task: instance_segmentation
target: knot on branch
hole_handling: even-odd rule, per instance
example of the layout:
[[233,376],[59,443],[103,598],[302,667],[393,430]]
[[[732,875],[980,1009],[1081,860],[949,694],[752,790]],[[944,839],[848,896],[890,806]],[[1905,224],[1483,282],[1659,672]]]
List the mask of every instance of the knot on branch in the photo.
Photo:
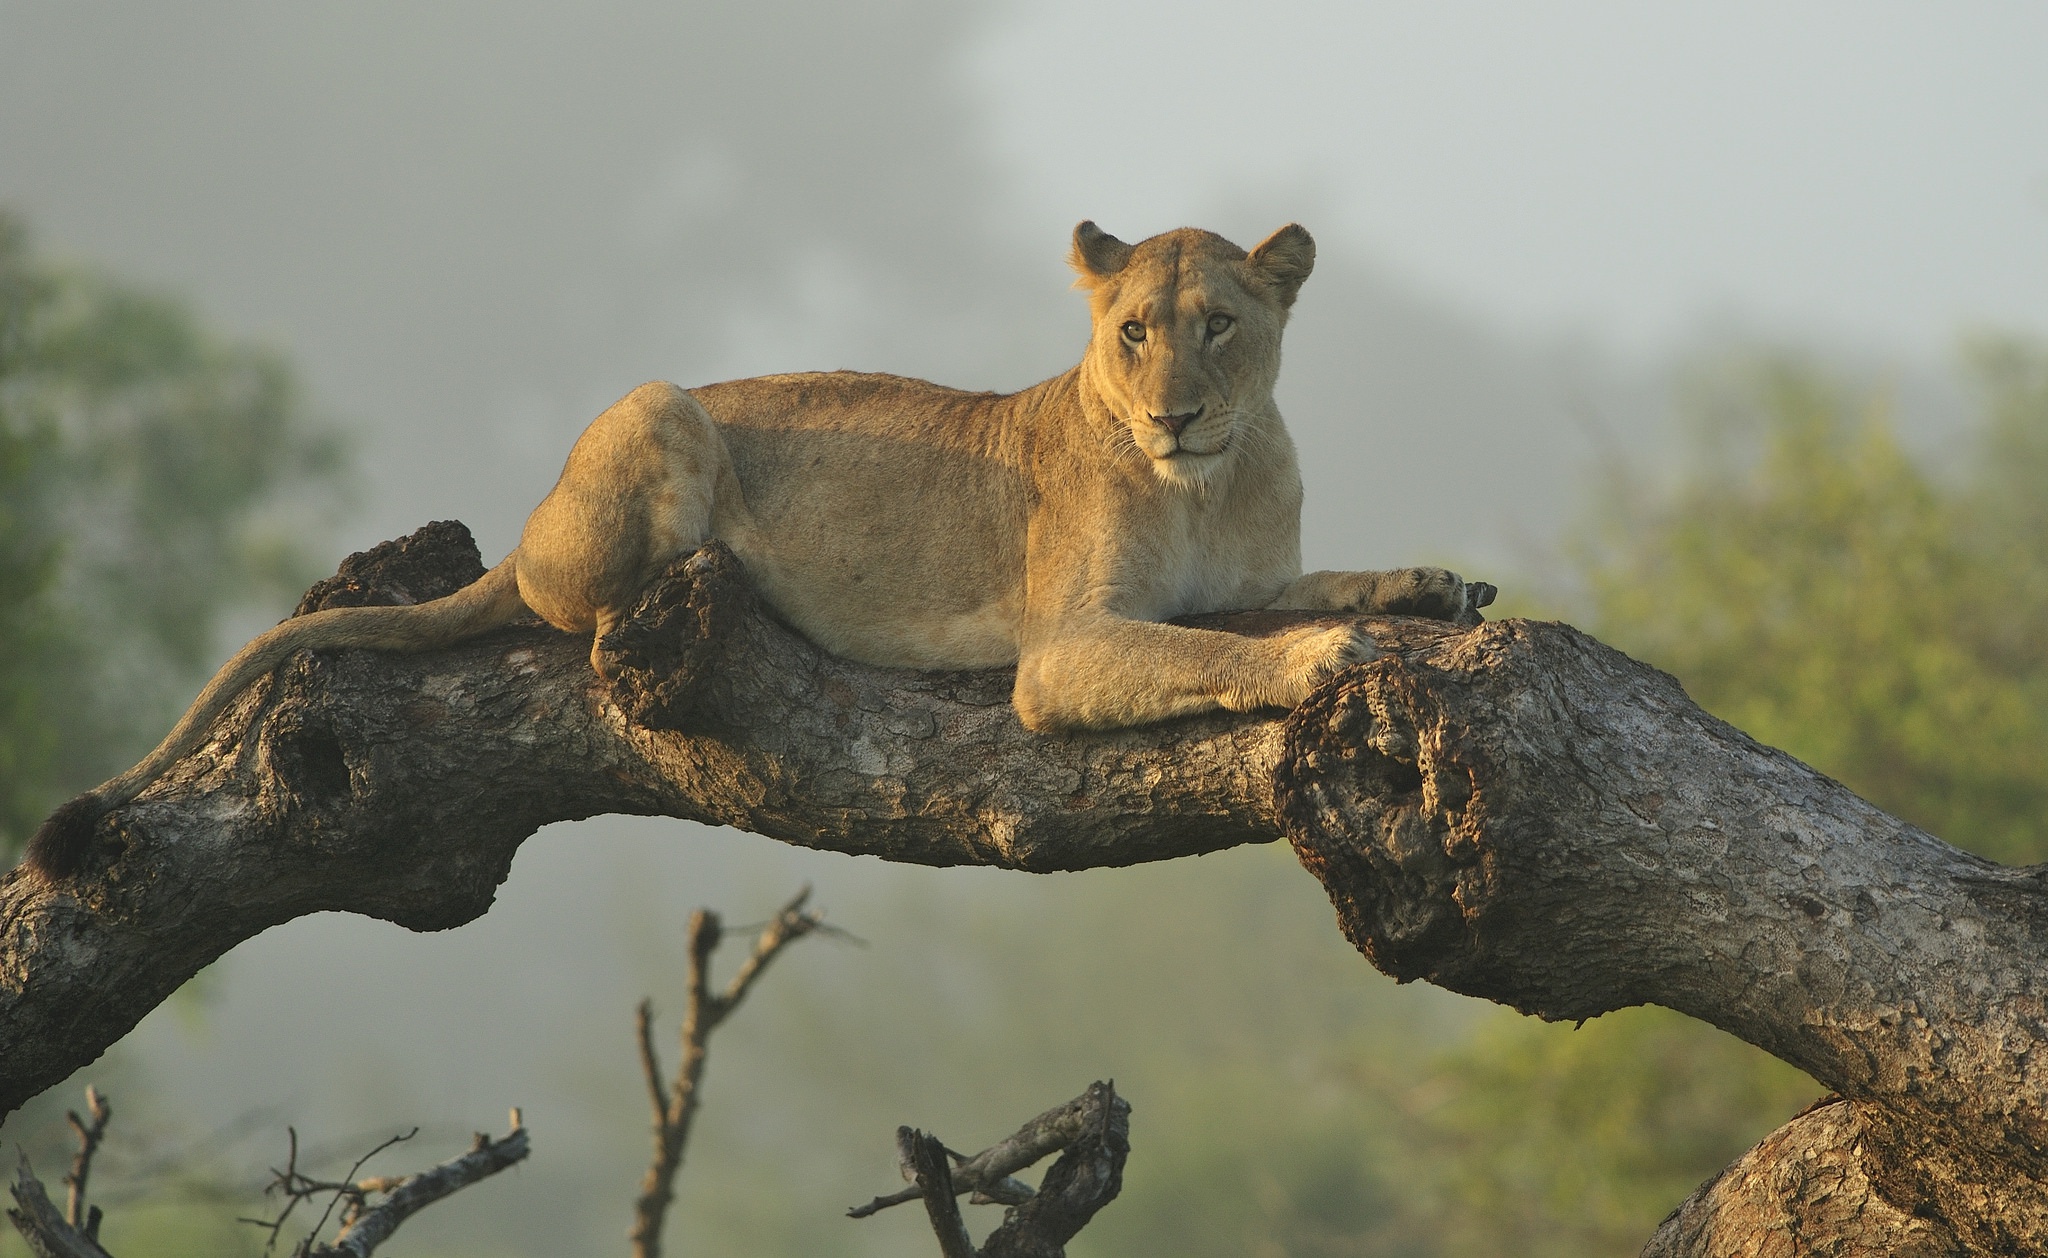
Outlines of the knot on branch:
[[347,556],[332,577],[324,578],[308,589],[293,612],[294,617],[329,608],[418,604],[449,595],[477,581],[486,572],[476,543],[469,529],[459,521],[434,521],[408,535]]
[[[1603,912],[1614,881],[1560,819],[1597,812],[1598,800],[1560,766],[1605,754],[1585,747],[1572,699],[1589,700],[1570,685],[1591,654],[1612,659],[1635,680],[1659,676],[1565,626],[1506,621],[1408,643],[1334,678],[1289,716],[1274,785],[1274,809],[1300,860],[1326,886],[1345,934],[1376,967],[1401,981],[1421,979],[1553,1019],[1581,1019],[1643,1000],[1637,976],[1613,961],[1618,912]],[[1544,939],[1546,952],[1531,952],[1531,935]]]
[[1483,850],[1470,818],[1474,777],[1456,758],[1457,740],[1447,736],[1418,664],[1390,654],[1347,672],[1310,696],[1285,722],[1285,747],[1274,785],[1276,811],[1301,863],[1327,888],[1346,937],[1383,972],[1403,981],[1431,976],[1446,955],[1463,951],[1470,913],[1479,908],[1477,888],[1469,885]]
[[598,646],[613,687],[613,697],[631,721],[648,729],[687,729],[704,687],[723,659],[733,631],[754,598],[739,559],[724,543],[714,540],[674,562],[644,590],[624,623],[603,637]]

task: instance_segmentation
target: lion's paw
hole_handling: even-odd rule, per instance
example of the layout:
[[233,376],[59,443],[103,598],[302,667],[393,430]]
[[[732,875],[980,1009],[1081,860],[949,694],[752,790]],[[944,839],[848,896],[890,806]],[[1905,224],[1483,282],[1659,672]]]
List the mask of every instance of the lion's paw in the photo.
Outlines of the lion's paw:
[[1283,706],[1295,707],[1321,684],[1345,668],[1379,658],[1380,651],[1371,637],[1358,627],[1346,625],[1315,631],[1290,644],[1286,657],[1286,684],[1290,693]]
[[1420,616],[1438,619],[1454,619],[1466,613],[1468,606],[1466,584],[1458,574],[1446,569],[1431,567],[1416,567],[1391,572],[1390,588],[1383,591],[1382,610],[1391,614]]
[[1380,605],[1376,610],[1384,614],[1410,615],[1477,625],[1482,619],[1478,610],[1491,604],[1497,594],[1497,588],[1486,582],[1465,582],[1458,573],[1442,568],[1416,567],[1383,574],[1388,579],[1378,592]]

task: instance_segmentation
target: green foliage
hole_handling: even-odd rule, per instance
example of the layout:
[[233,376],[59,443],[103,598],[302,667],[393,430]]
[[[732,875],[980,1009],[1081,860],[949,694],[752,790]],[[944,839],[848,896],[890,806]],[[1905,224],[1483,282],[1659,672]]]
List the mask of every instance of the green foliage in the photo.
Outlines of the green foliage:
[[1891,428],[1880,391],[1851,389],[1810,365],[1776,358],[1696,380],[1691,400],[1702,451],[1689,475],[1670,492],[1619,491],[1584,553],[1595,634],[1677,675],[1697,702],[1763,741],[1787,749],[1888,810],[1967,848],[2001,860],[2041,860],[2048,846],[2048,635],[2039,630],[2048,602],[2048,549],[2041,526],[2048,481],[2048,370],[2040,353],[2007,342],[1977,354],[1991,417],[1977,436],[1983,453],[1967,478],[1947,484],[1905,454]]
[[1500,1014],[1484,1023],[1469,1043],[1442,1057],[1437,1074],[1415,1090],[1414,1145],[1427,1150],[1441,1254],[1622,1255],[1637,1253],[1658,1221],[1704,1181],[1811,1100],[1818,1090],[1803,1073],[1720,1032],[1665,1009],[1636,1008],[1607,1015],[1577,1029]]
[[272,353],[214,339],[181,304],[37,259],[18,220],[0,213],[0,853],[13,848],[54,802],[131,761],[166,724],[211,658],[222,617],[238,606],[279,601],[303,586],[311,571],[291,542],[340,477],[342,448],[333,434],[308,421],[287,367]]

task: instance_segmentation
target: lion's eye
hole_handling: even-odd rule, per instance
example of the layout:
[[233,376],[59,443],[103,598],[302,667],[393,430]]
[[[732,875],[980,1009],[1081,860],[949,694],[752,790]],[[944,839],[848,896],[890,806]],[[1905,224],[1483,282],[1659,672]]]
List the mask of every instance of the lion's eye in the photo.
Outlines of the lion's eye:
[[1146,338],[1146,327],[1141,321],[1131,320],[1122,324],[1120,329],[1124,338],[1131,343],[1143,342]]
[[1207,322],[1207,332],[1212,337],[1217,337],[1228,331],[1235,321],[1229,314],[1215,313],[1210,316]]

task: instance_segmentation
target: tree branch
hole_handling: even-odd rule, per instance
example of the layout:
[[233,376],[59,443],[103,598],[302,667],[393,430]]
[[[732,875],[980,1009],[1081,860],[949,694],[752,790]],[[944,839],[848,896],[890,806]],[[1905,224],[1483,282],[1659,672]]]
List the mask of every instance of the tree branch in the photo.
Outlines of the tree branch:
[[[286,1168],[274,1171],[265,1195],[275,1191],[286,1199],[276,1219],[242,1219],[269,1231],[272,1244],[299,1204],[327,1195],[329,1204],[308,1236],[293,1251],[297,1258],[365,1258],[391,1237],[407,1219],[425,1207],[527,1158],[531,1145],[519,1108],[511,1110],[508,1136],[494,1141],[485,1133],[476,1133],[470,1150],[418,1174],[354,1179],[357,1172],[379,1153],[418,1134],[416,1128],[387,1140],[359,1158],[342,1181],[320,1181],[297,1170],[298,1143],[295,1130],[290,1133],[290,1151]],[[321,1244],[317,1238],[338,1205],[342,1206],[341,1227],[332,1244]],[[381,1195],[384,1199],[372,1207],[370,1196]]]
[[90,1121],[81,1118],[76,1111],[67,1111],[67,1122],[78,1138],[79,1148],[65,1181],[67,1188],[67,1222],[87,1239],[96,1242],[100,1219],[100,1210],[93,1206],[88,1214],[86,1190],[92,1160],[102,1140],[111,1117],[111,1107],[93,1085],[86,1087],[87,1108]]
[[[408,656],[358,651],[302,653],[231,706],[204,744],[138,800],[108,817],[79,877],[55,884],[24,868],[0,876],[0,1113],[86,1064],[199,969],[264,928],[317,911],[351,911],[423,930],[458,926],[487,910],[519,844],[543,824],[611,812],[673,816],[744,829],[802,845],[931,865],[982,864],[1040,871],[1134,864],[1278,838],[1269,785],[1281,746],[1280,722],[1219,716],[1136,730],[1044,739],[1022,730],[1008,702],[1008,672],[928,673],[868,668],[828,656],[774,621],[747,589],[731,554],[715,544],[672,568],[608,642],[619,683],[608,689],[589,669],[587,643],[536,624],[509,628],[449,650]],[[418,601],[471,579],[482,568],[464,529],[444,524],[350,560],[349,601]],[[402,568],[403,582],[378,586],[382,560]]]
[[978,1258],[960,1212],[944,1145],[937,1137],[905,1128],[898,1136],[909,1156],[909,1163],[919,1194],[926,1203],[928,1220],[939,1243],[942,1258]]
[[2035,1252],[2048,1243],[2048,1059],[2041,1051],[2048,980],[2048,868],[2008,869],[1959,851],[1869,805],[1826,777],[1699,711],[1672,679],[1563,626],[1508,621],[1355,669],[1292,715],[1276,794],[1298,854],[1330,891],[1344,932],[1380,968],[1402,980],[1418,978],[1553,1019],[1580,1019],[1631,1004],[1657,1003],[1695,1015],[1795,1064],[1846,1098],[1858,1126],[1860,1171],[1898,1212],[1928,1221],[1970,1253]]
[[[1509,621],[1469,629],[1409,619],[1365,619],[1386,655],[1333,681],[1290,717],[1211,715],[1142,729],[1036,737],[1015,722],[1006,672],[925,674],[865,668],[826,656],[775,622],[749,593],[730,554],[714,544],[672,568],[605,644],[616,685],[592,677],[585,643],[530,625],[429,655],[301,654],[221,717],[211,742],[104,825],[82,876],[58,886],[22,870],[0,879],[0,1108],[10,1108],[84,1064],[201,966],[265,927],[315,910],[353,910],[423,930],[456,925],[485,911],[518,843],[544,823],[608,811],[688,817],[820,848],[914,862],[1046,870],[1134,864],[1286,836],[1329,891],[1346,934],[1382,969],[1562,1019],[1652,1000],[1695,1015],[1793,1062],[1842,1094],[1857,1132],[1856,1165],[1882,1200],[1978,1253],[2048,1248],[2047,870],[2002,868],[1951,849],[1700,712],[1668,678],[1559,625]],[[458,526],[440,526],[352,561],[353,598],[414,601],[481,571]],[[1204,620],[1208,627],[1259,634],[1324,617],[1258,612]]]
[[[897,1130],[898,1157],[909,1188],[847,1211],[850,1218],[866,1218],[890,1206],[921,1198],[944,1258],[1064,1258],[1064,1246],[1121,1190],[1121,1174],[1129,1152],[1129,1104],[1116,1094],[1113,1084],[1097,1081],[1080,1096],[1029,1121],[1014,1134],[953,1168],[948,1150],[937,1137],[905,1126]],[[1003,1221],[978,1251],[973,1247],[955,1198],[968,1191],[977,1203],[1000,1201],[1010,1205]],[[1007,1177],[1056,1151],[1063,1151],[1037,1190]],[[981,1191],[981,1186],[998,1187],[998,1194]]]
[[359,1193],[381,1192],[385,1199],[375,1206],[363,1208],[346,1218],[332,1246],[314,1246],[307,1251],[308,1258],[368,1258],[405,1220],[427,1206],[525,1159],[530,1152],[530,1140],[515,1108],[508,1136],[494,1141],[478,1132],[470,1150],[423,1172],[398,1178],[381,1178],[356,1184]]
[[8,1210],[8,1216],[37,1258],[110,1258],[93,1237],[87,1236],[71,1225],[50,1200],[42,1184],[34,1175],[25,1155],[19,1161],[15,1178],[9,1188],[16,1205]]

